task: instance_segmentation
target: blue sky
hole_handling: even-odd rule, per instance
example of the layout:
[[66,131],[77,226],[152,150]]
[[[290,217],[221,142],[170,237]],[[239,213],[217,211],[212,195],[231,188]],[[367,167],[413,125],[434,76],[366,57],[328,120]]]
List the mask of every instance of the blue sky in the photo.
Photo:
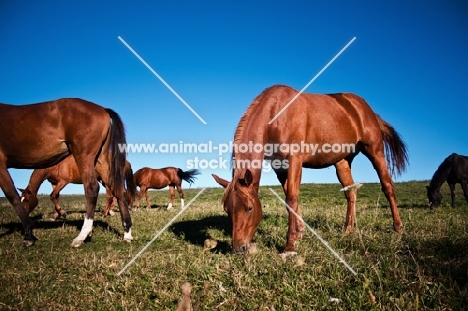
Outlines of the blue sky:
[[[0,102],[20,105],[51,100],[63,97],[79,97],[116,110],[125,121],[128,143],[228,143],[232,138],[238,121],[253,99],[266,88],[275,84],[285,84],[301,90],[354,36],[356,41],[310,85],[306,92],[326,93],[352,92],[364,97],[376,112],[399,131],[409,148],[410,164],[406,172],[394,180],[401,181],[429,179],[443,159],[453,152],[468,154],[467,130],[468,102],[464,95],[468,83],[468,4],[463,1],[134,1],[7,1],[0,2]],[[133,168],[175,166],[186,169],[187,161],[195,158],[218,159],[218,154],[128,154]],[[132,53],[118,38],[120,35],[208,124],[202,124]],[[353,175],[356,182],[377,182],[377,176],[368,160],[362,154],[353,161]],[[331,168],[319,170],[304,170],[302,183],[336,183],[335,169]],[[194,187],[215,187],[211,172],[229,179],[230,169],[204,169]],[[10,169],[16,187],[26,187],[31,171]],[[273,173],[263,173],[262,184],[278,184]],[[83,193],[83,186],[69,186],[61,193]],[[50,193],[50,185],[45,181],[39,192]]]

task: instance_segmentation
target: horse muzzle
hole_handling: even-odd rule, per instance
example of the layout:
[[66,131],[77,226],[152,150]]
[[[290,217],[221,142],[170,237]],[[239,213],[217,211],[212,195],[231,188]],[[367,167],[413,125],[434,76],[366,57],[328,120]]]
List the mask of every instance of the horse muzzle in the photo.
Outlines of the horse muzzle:
[[238,242],[233,242],[232,248],[232,252],[238,254],[244,254],[248,252],[250,248],[250,243],[244,242],[246,241],[236,241]]

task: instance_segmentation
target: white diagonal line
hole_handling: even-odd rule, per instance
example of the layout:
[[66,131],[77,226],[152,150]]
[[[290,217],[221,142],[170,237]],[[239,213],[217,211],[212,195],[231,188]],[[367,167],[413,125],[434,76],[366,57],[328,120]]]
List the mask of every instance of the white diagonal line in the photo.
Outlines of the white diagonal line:
[[356,276],[357,274],[353,268],[343,259],[338,254],[322,237],[316,233],[316,231],[311,228],[303,219],[303,218],[294,211],[272,188],[268,188],[287,208],[287,209],[295,215],[319,240],[327,249],[331,251],[334,256],[342,263],[343,263],[348,270],[354,275]]
[[153,73],[170,91],[188,108],[202,123],[206,125],[207,124],[202,117],[198,115],[186,101],[173,89],[172,88],[164,79],[147,64],[125,41],[124,39],[119,36],[118,37],[118,38],[135,56]]
[[322,69],[304,86],[278,113],[267,123],[270,124],[275,120],[293,103],[295,99],[303,93],[313,82],[343,53],[356,38],[357,37],[353,37],[348,44],[339,51]]
[[202,192],[206,190],[206,188],[204,188],[199,191],[195,197],[191,199],[189,203],[176,215],[166,224],[164,228],[163,228],[153,237],[151,241],[146,244],[132,259],[116,276],[120,276],[137,258],[155,241],[172,223],[189,207],[192,203]]

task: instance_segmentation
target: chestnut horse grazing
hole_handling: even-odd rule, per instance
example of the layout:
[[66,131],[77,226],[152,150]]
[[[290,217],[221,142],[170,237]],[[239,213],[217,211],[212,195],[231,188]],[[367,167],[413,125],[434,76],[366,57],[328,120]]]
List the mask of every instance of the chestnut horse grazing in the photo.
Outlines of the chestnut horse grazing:
[[196,175],[201,173],[195,169],[189,170],[184,172],[182,169],[174,167],[167,167],[159,169],[155,169],[144,167],[135,172],[134,177],[134,184],[140,188],[140,193],[137,200],[136,208],[139,208],[142,195],[145,194],[146,199],[147,209],[151,208],[149,201],[148,189],[161,189],[169,185],[171,199],[167,209],[171,209],[174,203],[175,195],[175,188],[177,188],[181,202],[181,208],[184,208],[184,196],[182,188],[182,180],[184,180],[190,184],[192,184],[196,178]]
[[[79,170],[73,155],[69,155],[56,165],[42,169],[35,169],[31,175],[28,185],[25,189],[18,188],[21,193],[21,201],[25,209],[30,213],[33,211],[38,204],[37,193],[42,183],[47,180],[51,183],[53,190],[50,195],[50,199],[54,205],[56,211],[51,219],[55,219],[61,216],[65,218],[67,214],[65,210],[63,210],[59,204],[59,198],[60,192],[64,187],[70,183],[75,184],[83,184]],[[133,182],[133,172],[130,164],[127,160],[125,163],[125,180],[127,184],[131,183],[127,188],[126,197],[128,203],[129,201],[129,197],[136,197],[136,188]],[[108,212],[111,210],[114,203],[114,198],[109,187],[104,184],[103,185],[106,189],[107,200],[105,209],[103,211],[103,217],[107,216]],[[99,175],[97,179],[102,181]]]
[[442,184],[447,180],[451,195],[451,206],[454,207],[455,201],[455,184],[460,183],[466,200],[468,203],[468,157],[454,153],[453,153],[442,162],[434,174],[430,182],[429,186],[426,186],[430,209],[436,208],[440,205],[442,198],[440,191]]
[[[22,223],[24,234],[23,245],[27,247],[33,245],[35,240],[33,233],[32,222],[22,203],[7,168],[29,169],[44,168],[57,164],[69,154],[73,154],[77,164],[84,187],[86,202],[86,212],[83,226],[80,233],[73,241],[71,246],[77,247],[81,245],[86,238],[91,233],[99,188],[97,173],[110,188],[113,196],[118,199],[124,230],[124,240],[128,241],[132,240],[131,229],[132,223],[126,200],[124,198],[124,168],[127,154],[119,152],[118,145],[126,143],[124,127],[119,115],[110,109],[106,109],[93,103],[80,99],[70,98],[35,104],[19,106],[0,104],[0,187],[16,211]],[[110,151],[114,151],[110,162],[108,155]]]
[[[234,252],[247,252],[262,217],[262,208],[258,195],[262,166],[264,159],[270,162],[283,188],[288,206],[299,215],[301,215],[298,203],[299,188],[301,181],[302,168],[323,168],[334,165],[339,180],[343,187],[352,186],[354,182],[351,173],[351,162],[360,151],[370,160],[378,175],[384,193],[390,204],[394,230],[400,233],[403,229],[396,202],[393,182],[387,166],[387,161],[393,172],[401,173],[405,169],[408,159],[405,145],[394,128],[380,118],[363,99],[353,94],[347,93],[332,94],[328,95],[303,93],[270,124],[269,123],[298,92],[289,86],[276,85],[267,89],[256,98],[240,120],[234,135],[233,166],[233,174],[231,183],[213,174],[216,181],[226,188],[223,197],[224,209],[229,215],[232,226],[232,247]],[[285,253],[296,253],[295,242],[301,238],[305,225],[289,210],[289,225]],[[351,187],[344,193],[347,200],[347,213],[344,229],[347,233],[353,230],[357,190]]]

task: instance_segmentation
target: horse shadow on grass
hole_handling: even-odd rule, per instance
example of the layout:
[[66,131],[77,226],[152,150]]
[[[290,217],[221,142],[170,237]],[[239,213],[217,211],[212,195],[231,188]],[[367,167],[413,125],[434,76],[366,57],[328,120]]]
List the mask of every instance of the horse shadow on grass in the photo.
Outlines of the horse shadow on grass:
[[[230,226],[230,222],[227,216],[210,216],[197,220],[189,220],[177,222],[173,224],[168,228],[177,236],[194,245],[204,247],[204,243],[206,239],[213,238],[208,233],[209,228],[221,231],[225,235],[230,235],[231,231]],[[213,251],[225,254],[231,252],[231,248],[229,243],[224,241],[219,241],[216,247]]]
[[[44,220],[42,214],[40,214],[30,217],[33,223],[33,230],[41,229],[42,230],[58,229],[64,226],[64,224],[70,227],[76,227],[77,230],[81,230],[83,223],[83,219],[75,219],[71,220],[60,218],[54,221],[50,220]],[[19,222],[12,222],[8,223],[2,224],[0,226],[6,229],[5,233],[0,234],[0,238],[10,235],[16,232],[21,232],[22,235],[24,235],[22,224]],[[94,219],[93,224],[93,228],[102,228],[102,229],[118,236],[121,235],[120,231],[114,228],[106,222],[101,220]],[[72,213],[78,213],[83,214],[86,212],[69,212],[68,215]]]
[[417,261],[419,273],[423,274],[425,278],[442,284],[447,288],[461,291],[468,286],[468,237],[455,238],[443,237],[430,239],[423,241],[415,237],[408,240],[408,249]]

